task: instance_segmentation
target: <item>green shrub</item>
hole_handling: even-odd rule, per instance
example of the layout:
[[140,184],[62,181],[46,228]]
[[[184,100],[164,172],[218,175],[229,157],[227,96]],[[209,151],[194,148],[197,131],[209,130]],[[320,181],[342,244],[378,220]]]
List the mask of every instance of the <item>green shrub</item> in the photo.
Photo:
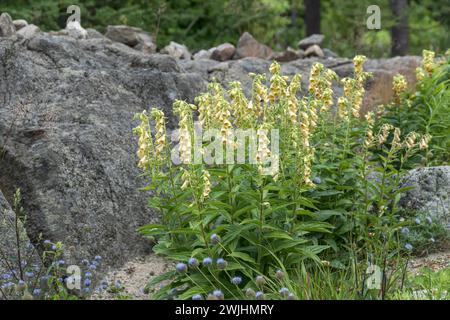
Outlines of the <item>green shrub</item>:
[[[161,212],[161,224],[149,224],[138,229],[141,234],[156,239],[154,252],[176,262],[176,268],[156,278],[146,288],[151,289],[161,282],[166,283],[153,294],[154,299],[233,299],[254,298],[263,299],[327,298],[383,298],[403,283],[406,265],[412,246],[401,237],[401,228],[413,222],[403,216],[397,207],[401,192],[408,190],[396,188],[405,164],[419,149],[425,149],[429,137],[412,131],[401,139],[402,132],[388,123],[377,125],[374,113],[369,113],[362,121],[360,114],[365,80],[371,75],[363,71],[364,56],[354,58],[355,77],[342,79],[345,94],[337,100],[336,114],[332,112],[333,100],[332,83],[338,80],[337,74],[316,62],[311,69],[309,86],[300,100],[297,94],[300,90],[301,77],[297,75],[290,80],[280,74],[280,66],[275,62],[270,66],[271,76],[266,83],[265,75],[254,75],[252,94],[250,98],[245,97],[239,83],[231,82],[228,92],[215,82],[210,85],[209,91],[196,99],[196,105],[181,101],[174,102],[174,112],[179,118],[179,145],[173,150],[167,141],[164,114],[156,109],[136,115],[141,124],[134,130],[139,137],[139,166],[151,182],[143,190],[153,192],[148,204]],[[239,164],[234,152],[240,145],[232,134],[236,128],[254,130],[257,134],[255,153]],[[208,165],[193,161],[198,156],[208,154],[213,144],[233,161]],[[217,134],[213,141],[201,139],[194,124],[194,109],[202,130],[215,129]],[[368,279],[377,267],[380,273],[378,287],[368,286]],[[265,130],[278,129],[279,139],[270,138]],[[175,165],[171,160],[174,151],[179,152],[180,164]],[[273,147],[279,141],[279,150]],[[252,145],[248,140],[243,147]],[[326,285],[319,285],[318,278]]]

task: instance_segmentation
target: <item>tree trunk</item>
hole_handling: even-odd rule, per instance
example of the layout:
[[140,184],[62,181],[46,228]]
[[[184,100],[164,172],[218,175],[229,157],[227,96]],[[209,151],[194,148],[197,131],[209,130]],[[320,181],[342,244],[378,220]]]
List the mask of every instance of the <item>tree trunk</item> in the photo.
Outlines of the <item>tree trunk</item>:
[[308,36],[314,34],[319,34],[320,32],[320,0],[304,0],[305,8],[305,15],[306,35]]
[[409,34],[408,19],[407,6],[408,8],[407,0],[390,0],[390,4],[392,12],[394,16],[397,20],[395,25],[391,29],[391,56],[403,56],[408,54],[409,46]]

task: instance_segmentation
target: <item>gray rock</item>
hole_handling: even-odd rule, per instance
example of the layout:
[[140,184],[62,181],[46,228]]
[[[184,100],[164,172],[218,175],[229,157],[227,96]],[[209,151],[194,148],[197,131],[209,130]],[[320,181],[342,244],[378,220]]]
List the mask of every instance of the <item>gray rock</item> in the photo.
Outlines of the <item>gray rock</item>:
[[34,25],[34,24],[30,24],[26,26],[17,31],[17,35],[26,39],[30,39],[31,38],[35,35],[40,32],[40,28]]
[[107,30],[105,34],[106,37],[114,41],[119,42],[132,47],[139,43],[138,33],[142,32],[142,29],[124,25],[111,25],[107,26]]
[[323,49],[324,56],[326,59],[331,58],[337,58],[339,57],[338,54],[337,54],[331,50],[327,48],[323,48],[322,51]]
[[67,25],[63,32],[67,34],[69,36],[76,39],[86,39],[88,36],[88,34],[86,30],[82,27],[78,21],[72,21],[68,23],[67,24]]
[[269,59],[272,55],[272,49],[265,45],[260,43],[248,32],[244,32],[241,36],[238,42],[236,49],[236,53],[235,55],[237,59],[245,58],[250,57],[255,57],[265,59]]
[[8,13],[5,12],[0,15],[0,37],[8,37],[14,34],[16,30],[11,17]]
[[15,27],[16,31],[17,31],[28,25],[28,22],[26,20],[22,19],[16,19],[18,20],[13,20],[13,23]]
[[279,62],[288,62],[296,60],[301,58],[301,55],[297,52],[291,48],[288,47],[285,52],[275,52],[272,57],[275,60]]
[[300,40],[298,44],[299,48],[305,50],[309,48],[310,46],[315,45],[321,46],[325,36],[321,34],[314,34],[310,36],[308,36],[308,37],[301,40]]
[[443,166],[439,167],[431,167],[419,168],[412,170],[400,180],[399,188],[413,186],[414,188],[403,193],[399,202],[399,206],[407,210],[417,211],[421,211],[425,212],[435,219],[446,225],[450,222],[450,166]]
[[193,59],[196,60],[198,60],[211,59],[211,55],[212,53],[215,49],[215,47],[208,50],[203,50],[203,49],[197,52],[193,55]]
[[211,59],[219,61],[223,61],[230,60],[233,56],[234,55],[236,50],[235,46],[229,43],[225,43],[220,45],[213,51],[211,55]]
[[132,134],[132,119],[135,113],[151,107],[160,107],[165,111],[169,120],[168,126],[173,127],[176,121],[171,112],[171,105],[176,98],[192,101],[194,97],[207,87],[201,75],[185,72],[170,55],[145,55],[123,44],[103,39],[85,39],[77,40],[67,36],[39,33],[27,43],[7,38],[0,39],[0,71],[3,80],[0,85],[0,149],[6,152],[0,163],[0,190],[10,195],[17,187],[21,187],[26,211],[29,215],[26,232],[34,239],[40,234],[46,239],[63,242],[68,247],[75,247],[74,255],[78,257],[100,254],[108,265],[118,265],[150,250],[148,242],[137,234],[136,228],[157,219],[157,215],[147,208],[148,193],[137,191],[148,182],[139,176],[140,172],[137,168],[136,139]]
[[185,45],[179,44],[175,42],[171,41],[168,45],[161,50],[161,53],[170,55],[171,56],[176,59],[184,59],[189,60],[191,59],[191,55],[188,49]]
[[317,45],[316,46],[315,44],[309,47],[308,47],[304,53],[306,57],[310,57],[312,56],[320,58],[324,58],[324,53],[321,48]]
[[134,49],[142,52],[146,54],[152,54],[156,53],[157,47],[152,38],[151,35],[146,32],[141,32],[139,33],[138,34],[138,39],[139,43],[135,46],[134,45]]
[[96,30],[91,28],[87,28],[86,30],[87,34],[87,38],[90,39],[107,39],[104,35]]

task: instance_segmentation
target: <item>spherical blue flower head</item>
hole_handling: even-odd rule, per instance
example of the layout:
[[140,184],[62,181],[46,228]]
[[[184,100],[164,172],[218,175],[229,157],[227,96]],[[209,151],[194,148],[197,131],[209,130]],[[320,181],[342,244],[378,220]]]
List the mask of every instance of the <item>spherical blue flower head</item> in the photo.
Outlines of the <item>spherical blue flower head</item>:
[[115,287],[118,289],[122,288],[122,282],[121,284],[120,280],[117,280],[115,283]]
[[14,286],[14,283],[10,282],[8,282],[4,283],[1,287],[2,289],[6,289],[10,288]]
[[34,273],[32,272],[28,272],[30,271],[24,273],[25,277],[30,278],[34,276]]
[[98,255],[94,257],[94,260],[99,261],[103,260],[101,259],[103,258],[99,255]]
[[37,296],[41,294],[41,289],[39,289],[37,288],[33,290],[33,295]]
[[415,220],[416,224],[421,224],[421,222],[420,218],[416,218]]
[[91,289],[87,287],[83,289],[83,291],[85,294],[89,294],[91,291]]
[[169,291],[169,295],[172,295],[173,296],[177,294],[178,292],[177,288],[173,288]]
[[245,295],[250,298],[254,298],[256,294],[254,290],[250,288],[249,288],[245,291]]
[[294,294],[290,293],[289,294],[287,298],[289,300],[296,300],[296,298]]
[[45,275],[41,277],[41,280],[43,281],[47,281],[52,277],[50,275]]
[[66,263],[65,262],[64,260],[61,260],[57,261],[57,263],[58,266],[62,266]]
[[57,250],[57,246],[56,245],[52,245],[51,248],[52,251],[56,251]]
[[193,300],[203,300],[203,299],[202,295],[198,294],[197,294],[193,296],[192,299]]
[[427,216],[426,219],[427,223],[432,224],[432,218],[429,216]]
[[405,249],[406,249],[410,251],[414,248],[413,247],[411,244],[407,243],[406,245],[405,243]]
[[216,234],[215,233],[211,235],[210,240],[212,244],[216,244],[220,241],[220,237]]
[[283,297],[287,297],[289,294],[290,293],[288,289],[284,287],[279,290],[280,295],[285,296]]
[[11,279],[12,277],[13,276],[9,273],[6,273],[2,275],[2,278],[5,280]]
[[223,295],[222,291],[218,290],[214,290],[213,293],[213,295],[219,299],[219,300],[223,300],[224,299],[224,295]]
[[255,298],[258,300],[263,300],[264,298],[264,293],[261,291],[257,291],[255,295]]
[[25,285],[25,281],[21,280],[19,280],[18,283],[18,285]]
[[206,257],[205,259],[204,257],[202,264],[203,262],[203,265],[207,266],[212,265],[213,261],[210,257]]
[[108,281],[104,279],[100,282],[101,289],[102,288],[104,290],[106,290],[108,287]]
[[92,273],[90,272],[86,272],[85,275],[86,278],[91,278],[92,277]]
[[44,243],[44,245],[50,245],[51,243],[51,241],[49,240],[45,240]]
[[88,287],[90,286],[92,282],[91,279],[87,278],[86,280],[85,278],[84,285]]
[[318,184],[322,183],[321,182],[321,178],[319,177],[314,177],[313,179],[313,183]]
[[97,268],[98,267],[94,264],[92,264],[88,267],[92,270],[96,270]]
[[89,260],[85,259],[82,259],[81,263],[84,265],[89,265]]
[[176,266],[176,270],[181,273],[183,273],[187,271],[187,265],[183,263],[177,263]]
[[266,281],[264,277],[260,275],[258,276],[257,276],[255,281],[257,285],[261,286],[261,285],[265,284]]
[[195,268],[199,266],[199,261],[195,258],[190,258],[188,261],[189,266]]
[[238,285],[242,282],[242,278],[238,276],[234,277],[231,279],[231,281],[232,283],[236,285]]
[[401,233],[405,235],[409,234],[410,230],[408,229],[410,228],[404,227],[401,229]]
[[227,267],[228,263],[222,258],[218,258],[216,262],[218,269],[223,270]]
[[276,278],[281,280],[284,276],[284,274],[282,270],[278,269],[275,274]]

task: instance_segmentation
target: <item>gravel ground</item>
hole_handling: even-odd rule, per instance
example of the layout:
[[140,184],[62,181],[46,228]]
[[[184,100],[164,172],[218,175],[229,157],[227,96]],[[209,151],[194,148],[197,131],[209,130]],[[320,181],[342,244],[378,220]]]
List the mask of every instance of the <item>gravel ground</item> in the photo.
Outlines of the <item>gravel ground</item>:
[[[125,289],[119,294],[129,299],[140,300],[149,299],[149,295],[143,292],[145,285],[153,278],[174,267],[162,258],[155,255],[149,255],[149,256],[131,261],[126,264],[120,269],[109,272],[106,277],[109,283],[115,283],[118,279]],[[434,253],[424,257],[416,257],[411,260],[408,267],[411,272],[417,274],[422,267],[427,266],[436,271],[446,267],[450,267],[450,250],[447,249],[446,251]],[[90,299],[101,300],[117,299],[117,294],[106,292],[94,294]]]

